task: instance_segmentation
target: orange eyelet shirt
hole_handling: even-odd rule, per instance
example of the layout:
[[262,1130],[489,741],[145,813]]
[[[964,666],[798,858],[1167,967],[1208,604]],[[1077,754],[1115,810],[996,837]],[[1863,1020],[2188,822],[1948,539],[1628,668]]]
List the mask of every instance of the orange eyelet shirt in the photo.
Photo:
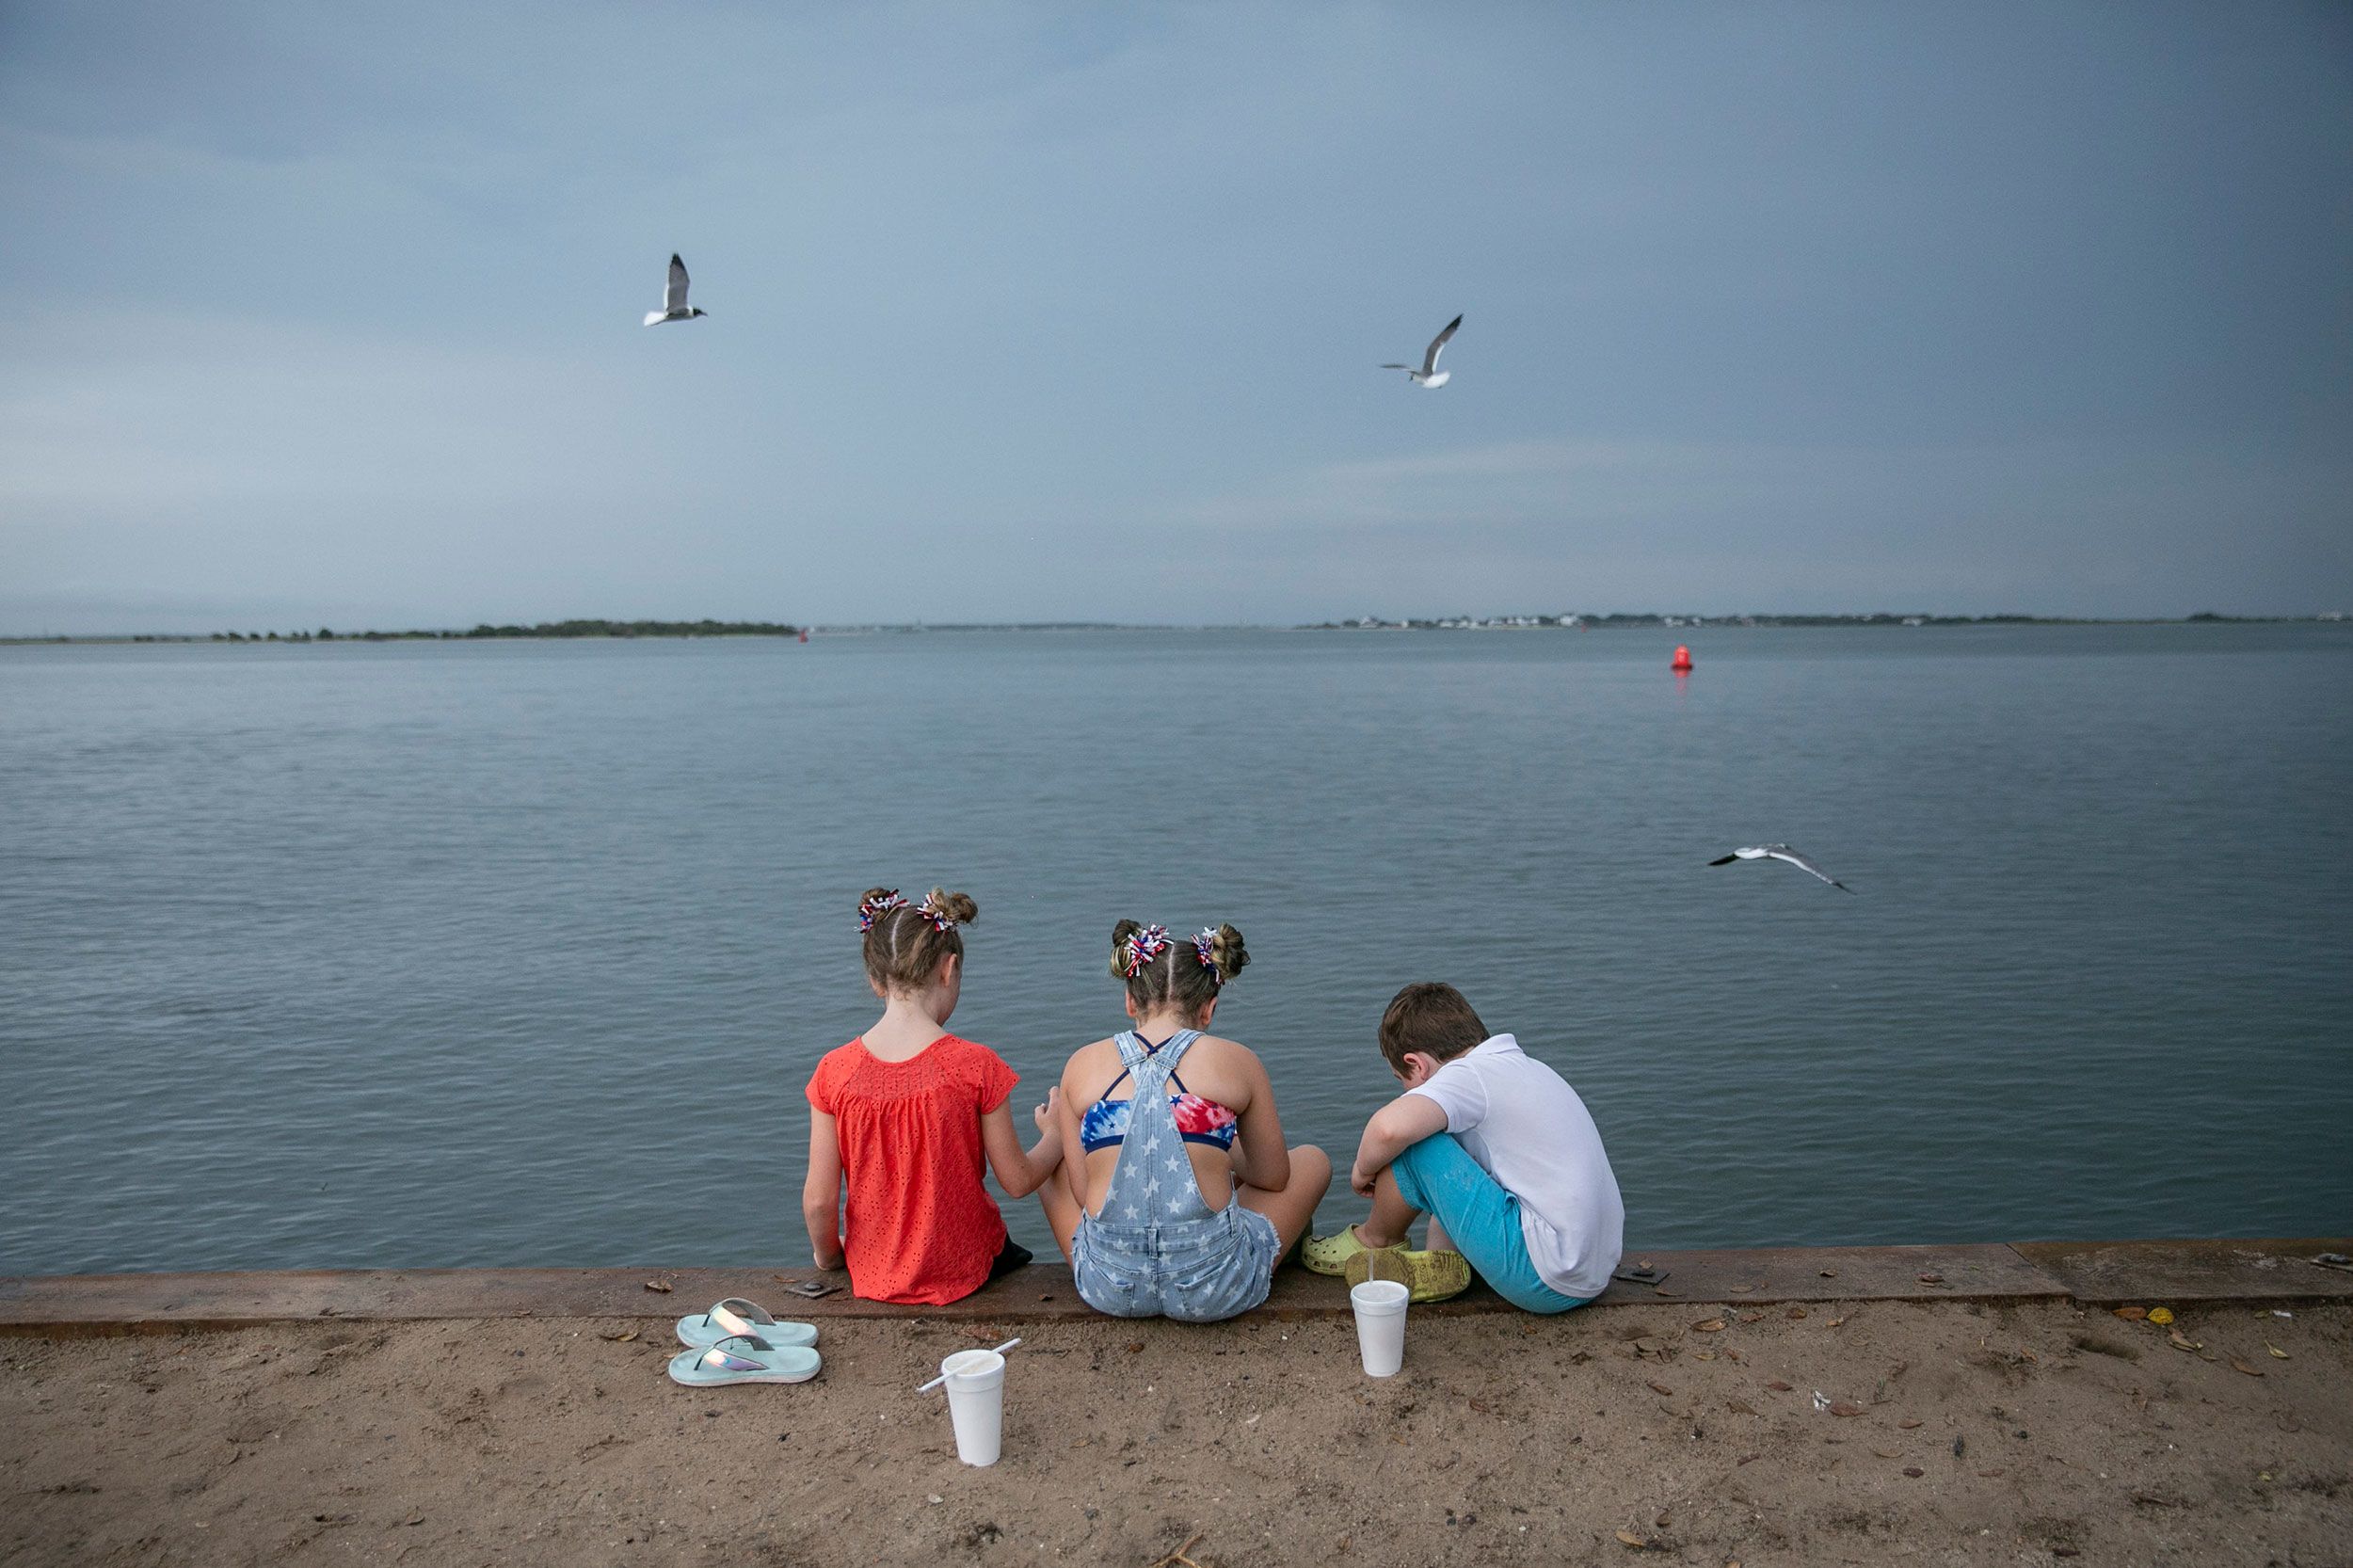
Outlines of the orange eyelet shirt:
[[905,1062],[884,1062],[855,1039],[822,1058],[806,1090],[810,1105],[834,1118],[847,1192],[843,1244],[854,1293],[863,1299],[939,1305],[961,1299],[983,1286],[1008,1236],[1000,1212],[982,1184],[984,1167],[980,1117],[1005,1103],[1019,1077],[989,1048],[948,1033]]

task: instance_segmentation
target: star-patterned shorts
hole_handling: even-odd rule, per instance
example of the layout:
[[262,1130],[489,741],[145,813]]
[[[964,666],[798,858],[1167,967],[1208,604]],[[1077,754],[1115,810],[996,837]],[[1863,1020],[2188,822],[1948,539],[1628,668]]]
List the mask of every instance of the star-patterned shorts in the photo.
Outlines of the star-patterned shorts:
[[1234,1200],[1225,1210],[1171,1224],[1149,1224],[1149,1215],[1139,1211],[1137,1223],[1123,1223],[1122,1206],[1114,1197],[1100,1217],[1083,1214],[1073,1240],[1072,1255],[1077,1292],[1092,1308],[1118,1318],[1164,1317],[1181,1321],[1214,1322],[1236,1317],[1261,1304],[1267,1298],[1281,1242],[1272,1221]]

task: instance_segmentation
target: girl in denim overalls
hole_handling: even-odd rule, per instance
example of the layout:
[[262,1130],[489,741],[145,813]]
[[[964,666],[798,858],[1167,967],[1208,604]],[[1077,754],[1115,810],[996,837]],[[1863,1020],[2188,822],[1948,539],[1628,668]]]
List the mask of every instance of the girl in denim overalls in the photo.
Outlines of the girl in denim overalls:
[[1248,1048],[1207,1033],[1223,986],[1249,962],[1241,933],[1229,924],[1174,939],[1164,928],[1122,920],[1112,931],[1112,973],[1125,982],[1127,1012],[1137,1027],[1076,1051],[1061,1079],[1062,1173],[1040,1194],[1084,1302],[1110,1315],[1214,1321],[1238,1316],[1266,1300],[1274,1266],[1304,1233],[1332,1177],[1329,1160],[1312,1144],[1286,1148],[1266,1069]]

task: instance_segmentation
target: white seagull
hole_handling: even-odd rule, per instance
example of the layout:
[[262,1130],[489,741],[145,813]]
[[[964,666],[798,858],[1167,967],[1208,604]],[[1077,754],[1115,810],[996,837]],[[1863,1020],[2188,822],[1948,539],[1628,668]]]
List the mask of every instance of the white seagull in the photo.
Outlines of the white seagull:
[[1838,888],[1851,893],[1853,889],[1824,872],[1805,857],[1784,843],[1737,848],[1734,853],[1709,862],[1712,867],[1725,865],[1737,860],[1749,860],[1769,858],[1785,861]]
[[680,321],[706,315],[706,312],[698,308],[689,308],[687,301],[689,280],[687,271],[680,256],[674,253],[669,262],[664,311],[647,312],[642,325],[648,327],[671,321]]
[[1464,317],[1459,313],[1428,345],[1422,364],[1418,369],[1409,365],[1398,363],[1385,364],[1379,368],[1405,370],[1412,381],[1425,389],[1434,389],[1447,383],[1451,374],[1436,372],[1436,366],[1441,351],[1462,324]]

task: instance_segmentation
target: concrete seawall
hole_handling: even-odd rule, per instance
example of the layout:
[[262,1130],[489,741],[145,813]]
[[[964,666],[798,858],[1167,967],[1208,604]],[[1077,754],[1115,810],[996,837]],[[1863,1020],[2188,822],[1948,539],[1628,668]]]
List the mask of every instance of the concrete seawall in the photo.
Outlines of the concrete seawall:
[[[846,1276],[772,1267],[264,1272],[0,1277],[0,1335],[77,1336],[234,1328],[318,1320],[385,1322],[512,1318],[670,1318],[730,1295],[748,1296],[802,1320],[950,1318],[1018,1322],[1090,1317],[1062,1265],[1032,1265],[949,1306],[908,1306],[857,1300],[846,1292]],[[2105,1306],[2132,1302],[2291,1302],[2353,1299],[2353,1271],[2313,1262],[2318,1256],[2353,1254],[2353,1238],[2316,1238],[1667,1251],[1628,1254],[1626,1266],[1645,1265],[1663,1275],[1656,1285],[1615,1281],[1600,1304],[1802,1303],[1817,1301],[2067,1301]],[[1263,1313],[1283,1320],[1342,1315],[1349,1309],[1341,1282],[1286,1268]],[[1428,1311],[1463,1315],[1512,1310],[1498,1297],[1481,1288]],[[791,1285],[818,1278],[845,1288],[814,1301],[792,1295]]]

